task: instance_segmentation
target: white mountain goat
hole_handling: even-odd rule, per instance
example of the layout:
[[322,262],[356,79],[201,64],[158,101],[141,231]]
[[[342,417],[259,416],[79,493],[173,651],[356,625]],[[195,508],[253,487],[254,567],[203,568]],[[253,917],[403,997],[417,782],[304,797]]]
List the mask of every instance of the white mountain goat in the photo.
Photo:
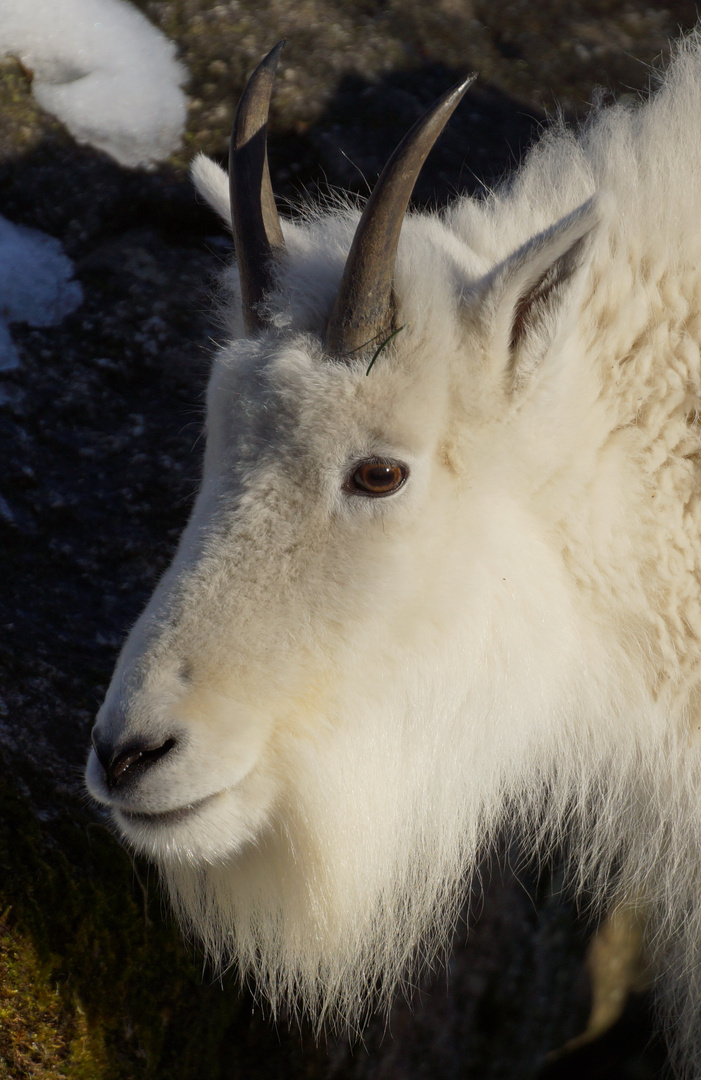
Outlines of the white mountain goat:
[[280,227],[264,152],[267,111],[279,46],[258,67],[241,101],[232,139],[231,186],[220,168],[201,157],[193,170],[198,189],[234,227],[239,273],[229,274],[231,342],[216,355],[208,393],[207,442],[201,490],[173,563],[126,643],[94,730],[87,784],[128,844],[157,862],[180,920],[220,963],[237,962],[274,1004],[291,1000],[318,1018],[356,1021],[376,993],[388,995],[415,965],[445,943],[471,870],[498,828],[520,828],[535,852],[568,838],[575,886],[586,885],[606,903],[642,903],[674,992],[672,1005],[688,1059],[698,1063],[701,931],[701,35],[682,42],[663,83],[648,103],[599,109],[578,134],[559,127],[545,134],[513,179],[485,198],[460,198],[441,214],[405,214],[420,165],[470,81],[446,95],[412,130],[389,162],[361,216],[353,208],[319,211]]

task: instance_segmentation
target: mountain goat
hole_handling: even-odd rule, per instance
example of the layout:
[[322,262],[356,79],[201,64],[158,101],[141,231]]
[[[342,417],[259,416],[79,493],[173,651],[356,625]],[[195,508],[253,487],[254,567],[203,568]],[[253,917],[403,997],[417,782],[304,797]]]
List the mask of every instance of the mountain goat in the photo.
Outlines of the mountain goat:
[[499,828],[518,827],[536,852],[567,838],[574,881],[608,903],[641,903],[649,920],[660,966],[672,973],[672,1007],[689,1060],[697,1060],[701,909],[701,35],[683,41],[658,92],[646,103],[598,109],[578,133],[557,125],[542,137],[514,178],[482,198],[460,198],[440,214],[406,214],[416,174],[470,80],[444,96],[396,150],[361,214],[351,206],[309,212],[296,223],[278,220],[267,166],[264,129],[279,46],[260,64],[243,95],[232,136],[230,176],[202,157],[193,167],[197,188],[234,228],[238,271],[230,270],[225,301],[231,340],[215,357],[207,399],[207,439],[201,488],[174,560],[125,645],[94,731],[86,781],[127,844],[157,862],[179,919],[220,963],[237,962],[274,1004],[289,1000],[318,1019],[352,1021],[446,942],[471,869]]

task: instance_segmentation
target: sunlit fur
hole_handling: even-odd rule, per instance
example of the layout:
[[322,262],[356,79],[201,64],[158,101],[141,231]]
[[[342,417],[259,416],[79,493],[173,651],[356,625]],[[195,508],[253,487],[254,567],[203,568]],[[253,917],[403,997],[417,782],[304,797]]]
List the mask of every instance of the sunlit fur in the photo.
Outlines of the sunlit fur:
[[[223,965],[235,960],[277,1008],[289,999],[318,1018],[355,1022],[377,990],[386,995],[443,942],[478,856],[500,827],[518,827],[534,852],[566,837],[572,853],[572,881],[606,902],[624,901],[644,907],[660,969],[671,971],[671,1010],[692,1071],[698,1062],[701,943],[701,614],[700,603],[701,493],[701,44],[695,35],[683,46],[650,102],[602,109],[576,134],[557,127],[545,134],[516,175],[488,197],[458,200],[442,214],[408,216],[401,234],[394,285],[399,331],[366,375],[369,353],[348,363],[324,356],[323,335],[358,215],[352,210],[320,211],[286,227],[287,244],[266,309],[270,329],[244,339],[234,270],[222,292],[232,340],[215,358],[208,397],[208,438],[201,491],[174,561],[125,647],[95,730],[113,746],[178,737],[178,747],[119,795],[108,791],[94,753],[87,768],[90,790],[111,809],[125,841],[156,860],[183,925]],[[344,493],[342,483],[355,462],[374,455],[408,464],[409,480],[396,495],[374,500]],[[200,192],[227,217],[226,176],[202,158],[193,170]],[[126,818],[190,806],[215,795],[176,821]]]

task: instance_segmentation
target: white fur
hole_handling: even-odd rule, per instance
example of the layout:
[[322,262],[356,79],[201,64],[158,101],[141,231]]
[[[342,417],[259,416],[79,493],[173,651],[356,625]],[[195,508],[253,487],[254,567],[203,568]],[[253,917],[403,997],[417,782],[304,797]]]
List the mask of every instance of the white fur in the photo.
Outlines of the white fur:
[[[94,753],[87,768],[90,790],[110,807],[124,840],[157,861],[182,922],[221,964],[236,960],[274,1004],[289,998],[318,1018],[357,1021],[378,987],[385,994],[446,941],[466,879],[498,827],[520,826],[536,851],[568,838],[575,886],[589,886],[601,902],[641,903],[649,918],[660,967],[669,971],[678,1028],[691,1069],[697,1067],[701,915],[701,605],[701,427],[701,38],[682,44],[661,88],[648,103],[601,110],[575,135],[558,127],[544,136],[516,177],[486,199],[460,199],[443,214],[408,217],[401,236],[394,284],[401,330],[366,375],[367,355],[350,365],[323,356],[322,336],[358,215],[353,210],[319,213],[286,228],[287,247],[267,309],[271,329],[229,345],[216,356],[208,395],[208,438],[201,491],[174,561],[125,646],[95,731],[117,748],[176,737],[179,746],[119,794],[108,791]],[[411,469],[406,486],[387,499],[348,496],[341,484],[356,462],[371,455],[399,459]],[[201,160],[194,170],[202,195],[226,215],[226,176]],[[195,806],[181,821],[128,818]],[[229,278],[233,325],[239,324],[235,279]]]

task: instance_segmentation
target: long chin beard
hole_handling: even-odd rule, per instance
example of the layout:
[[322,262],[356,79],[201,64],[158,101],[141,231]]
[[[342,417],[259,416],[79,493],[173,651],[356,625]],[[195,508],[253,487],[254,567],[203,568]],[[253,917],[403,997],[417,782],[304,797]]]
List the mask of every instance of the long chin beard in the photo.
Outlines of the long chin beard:
[[[234,965],[242,981],[251,981],[274,1017],[306,1016],[319,1029],[360,1031],[373,1009],[387,1007],[398,990],[417,983],[422,972],[446,952],[482,855],[501,829],[526,835],[530,852],[541,855],[568,834],[577,849],[573,885],[590,886],[603,902],[611,887],[598,860],[601,850],[611,851],[611,838],[590,833],[578,835],[577,818],[586,804],[588,822],[593,812],[602,832],[624,823],[623,795],[596,783],[572,805],[573,778],[571,774],[536,785],[515,792],[491,814],[456,814],[449,824],[441,814],[433,824],[424,817],[424,831],[384,849],[385,862],[358,843],[342,853],[351,859],[329,857],[328,836],[311,838],[300,829],[273,827],[225,864],[164,867],[161,872],[174,909],[187,936],[196,939],[218,971]],[[629,886],[634,879],[635,868],[629,864],[624,873]]]
[[271,832],[226,865],[166,867],[161,870],[170,901],[185,933],[196,940],[218,972],[234,965],[242,981],[252,981],[260,998],[267,1002],[273,1018],[283,1015],[309,1018],[317,1029],[360,1031],[373,1009],[387,1007],[398,989],[415,983],[422,971],[445,952],[464,902],[466,883],[462,868],[475,862],[464,849],[441,874],[427,870],[425,856],[405,859],[401,878],[391,866],[382,880],[366,881],[362,890],[356,886],[349,891],[328,866],[315,874],[313,860],[299,860],[299,849],[291,849],[288,837]]
[[[623,713],[572,706],[558,700],[548,712],[496,742],[489,724],[466,726],[457,713],[441,726],[411,724],[404,740],[397,722],[385,737],[373,727],[334,734],[334,755],[325,754],[323,743],[289,744],[296,795],[281,796],[266,828],[228,860],[211,865],[160,864],[172,905],[186,933],[197,940],[218,970],[235,965],[242,979],[251,979],[273,1013],[307,1014],[317,1026],[358,1029],[373,1004],[388,1004],[399,986],[415,982],[421,968],[433,962],[449,943],[473,874],[500,828],[525,835],[530,851],[541,854],[562,840],[574,840],[574,887],[590,884],[603,900],[608,892],[612,857],[632,864],[626,849],[625,831],[640,824],[630,803],[641,777],[639,746]],[[653,774],[667,754],[645,759]],[[592,686],[579,700],[591,704]],[[648,719],[651,731],[656,730],[654,709]],[[636,870],[625,870],[630,885]],[[650,838],[650,828],[635,833]]]

